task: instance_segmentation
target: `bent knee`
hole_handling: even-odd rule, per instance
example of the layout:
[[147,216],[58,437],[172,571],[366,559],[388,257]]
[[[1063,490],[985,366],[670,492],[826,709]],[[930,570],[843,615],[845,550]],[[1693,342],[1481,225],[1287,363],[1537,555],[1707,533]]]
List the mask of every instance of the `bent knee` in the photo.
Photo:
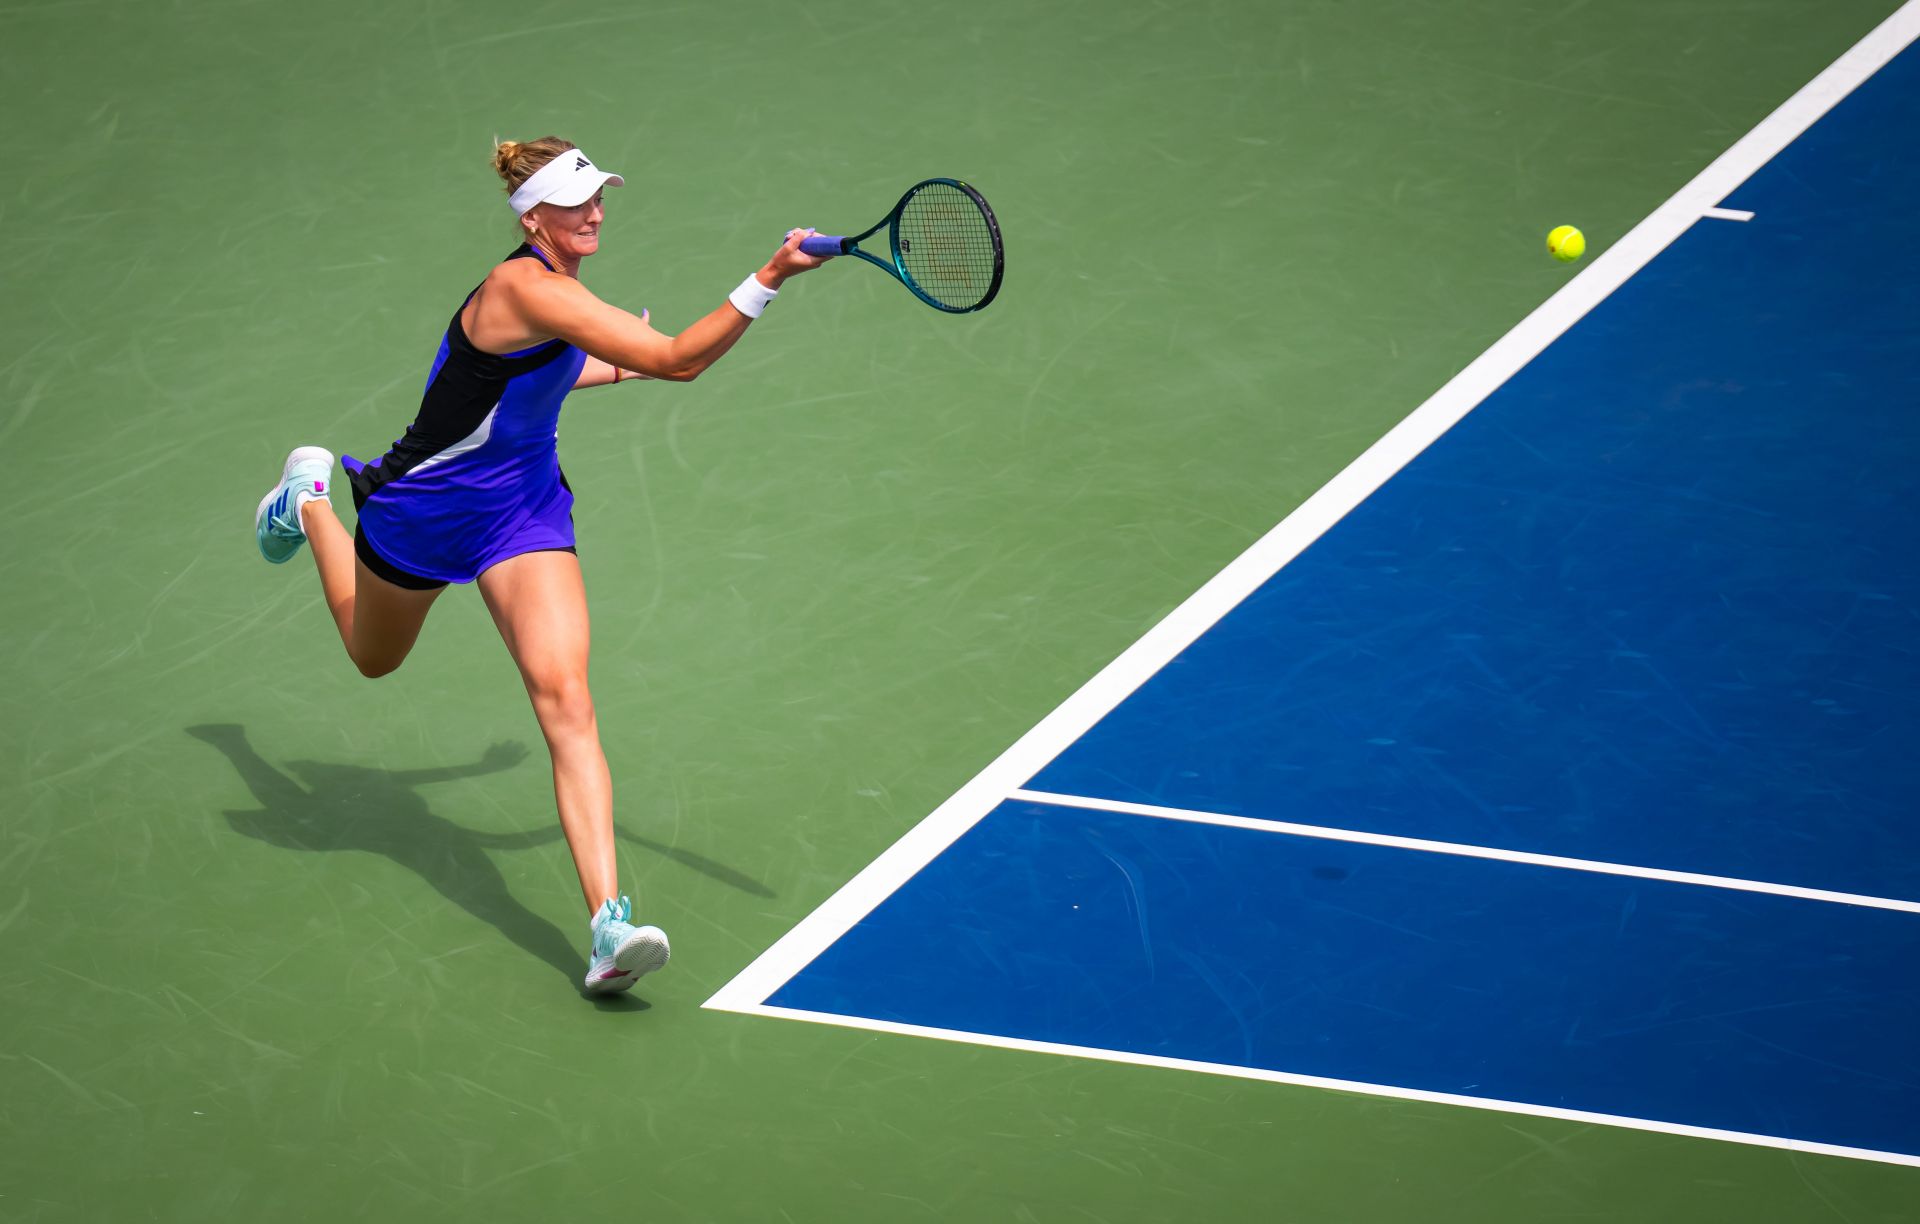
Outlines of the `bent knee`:
[[530,695],[542,727],[550,733],[563,733],[581,731],[592,727],[595,719],[594,706],[585,676],[566,674],[534,679],[529,685]]

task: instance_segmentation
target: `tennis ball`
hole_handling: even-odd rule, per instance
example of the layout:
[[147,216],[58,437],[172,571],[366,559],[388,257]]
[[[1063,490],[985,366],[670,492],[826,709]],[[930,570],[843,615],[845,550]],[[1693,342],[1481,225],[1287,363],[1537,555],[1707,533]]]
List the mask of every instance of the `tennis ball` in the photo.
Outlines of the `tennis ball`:
[[1569,225],[1563,225],[1553,229],[1547,237],[1547,248],[1555,259],[1562,262],[1571,262],[1579,259],[1584,253],[1586,245],[1584,236],[1579,229]]

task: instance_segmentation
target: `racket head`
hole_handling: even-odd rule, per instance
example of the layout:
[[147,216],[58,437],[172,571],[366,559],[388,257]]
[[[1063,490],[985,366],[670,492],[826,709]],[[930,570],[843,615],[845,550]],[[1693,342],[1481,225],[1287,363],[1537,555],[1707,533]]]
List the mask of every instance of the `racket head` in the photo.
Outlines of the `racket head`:
[[997,220],[986,200],[970,185],[957,179],[935,178],[917,183],[904,194],[888,220],[895,275],[922,301],[947,313],[966,313],[981,310],[993,301],[1002,283],[1004,267],[1003,243]]

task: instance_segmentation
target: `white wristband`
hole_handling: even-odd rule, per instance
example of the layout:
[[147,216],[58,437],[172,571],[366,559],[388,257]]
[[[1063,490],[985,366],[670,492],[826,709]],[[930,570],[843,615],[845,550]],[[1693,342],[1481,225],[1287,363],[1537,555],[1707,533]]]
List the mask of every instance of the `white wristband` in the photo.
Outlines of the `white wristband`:
[[778,291],[764,286],[756,276],[750,276],[730,294],[728,300],[733,306],[749,319],[758,319],[767,305],[777,296]]

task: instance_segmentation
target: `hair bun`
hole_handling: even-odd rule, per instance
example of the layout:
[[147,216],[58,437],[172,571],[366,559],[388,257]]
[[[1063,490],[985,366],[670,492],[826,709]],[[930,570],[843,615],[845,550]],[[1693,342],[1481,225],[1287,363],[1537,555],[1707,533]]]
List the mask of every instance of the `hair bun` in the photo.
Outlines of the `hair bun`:
[[520,151],[521,143],[508,140],[496,142],[493,162],[494,168],[503,180],[511,181],[511,170],[513,161]]

